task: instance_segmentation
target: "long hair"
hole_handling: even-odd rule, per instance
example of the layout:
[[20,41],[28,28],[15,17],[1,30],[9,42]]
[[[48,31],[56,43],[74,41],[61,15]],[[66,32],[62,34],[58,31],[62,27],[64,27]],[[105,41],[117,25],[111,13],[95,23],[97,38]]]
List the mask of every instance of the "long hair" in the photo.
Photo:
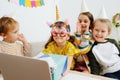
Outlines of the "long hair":
[[[50,37],[45,45],[44,49],[45,48],[47,48],[48,44],[53,41],[54,41],[53,37],[51,35]],[[74,45],[75,36],[71,35],[70,36],[70,37],[68,41],[72,43]]]

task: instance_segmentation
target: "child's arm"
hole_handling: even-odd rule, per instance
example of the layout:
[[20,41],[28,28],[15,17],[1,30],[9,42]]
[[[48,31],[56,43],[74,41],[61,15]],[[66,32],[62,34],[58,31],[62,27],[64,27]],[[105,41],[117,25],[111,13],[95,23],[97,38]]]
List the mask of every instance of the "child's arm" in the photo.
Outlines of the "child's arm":
[[81,32],[81,26],[79,22],[77,22],[75,35],[75,39],[74,43],[76,47],[77,47],[81,50],[81,54],[85,54],[89,52],[88,51],[90,50],[92,43],[93,45],[92,36],[88,29],[85,30],[87,31]]
[[26,56],[26,54],[30,54],[30,44],[28,43],[24,44],[23,45],[23,52]]
[[67,69],[66,70],[62,75],[64,76],[69,73],[72,62],[73,58],[73,56],[68,56]]
[[101,71],[101,68],[95,57],[92,52],[91,50],[88,54],[87,52],[87,55],[89,59],[89,65],[91,72],[91,74],[94,74],[99,75]]
[[74,41],[75,46],[79,48],[81,50],[80,54],[84,54],[88,53],[91,47],[94,42],[92,39],[91,33],[89,32],[85,32],[84,34],[76,33],[75,34],[75,43]]
[[23,54],[30,54],[30,45],[25,38],[23,34],[19,34],[18,40],[22,42],[23,44]]
[[107,40],[115,45],[119,51],[119,57],[120,55],[120,47],[118,43],[115,39],[108,38],[105,40]]

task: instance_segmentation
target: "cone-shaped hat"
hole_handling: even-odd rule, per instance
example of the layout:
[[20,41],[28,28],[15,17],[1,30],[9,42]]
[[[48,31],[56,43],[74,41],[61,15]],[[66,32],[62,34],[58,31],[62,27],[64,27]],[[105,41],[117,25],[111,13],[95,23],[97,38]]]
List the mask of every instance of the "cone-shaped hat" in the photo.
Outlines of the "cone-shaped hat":
[[85,1],[86,0],[82,0],[81,7],[81,12],[89,12],[88,6],[87,5]]
[[104,6],[102,6],[100,13],[99,12],[98,18],[103,18],[108,19]]

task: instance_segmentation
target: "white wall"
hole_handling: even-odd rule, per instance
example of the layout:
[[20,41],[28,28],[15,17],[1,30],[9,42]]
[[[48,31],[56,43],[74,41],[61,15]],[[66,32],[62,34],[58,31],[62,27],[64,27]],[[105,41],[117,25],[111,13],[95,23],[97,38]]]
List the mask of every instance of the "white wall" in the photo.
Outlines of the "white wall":
[[[120,4],[119,5],[120,1],[120,0],[85,0],[86,3],[90,11],[94,16],[94,18],[97,18],[101,10],[101,9],[103,5],[106,11],[107,17],[111,20],[112,20],[112,16],[116,14],[116,13],[120,13],[120,6],[119,8]],[[75,26],[77,25],[75,25],[79,14],[81,10],[81,6],[82,0],[60,0],[59,6],[61,14],[61,17],[64,18],[68,17],[70,21],[71,26],[73,33],[75,30]],[[111,36],[111,37],[116,39],[118,35],[115,31],[114,27],[113,26],[113,30]],[[119,36],[119,41],[120,39],[120,34]],[[120,32],[120,29],[119,30]]]
[[[4,15],[13,15],[16,20],[20,23],[20,31],[25,34],[26,37],[29,42],[41,41],[45,41],[49,38],[50,32],[49,34],[50,29],[47,25],[46,22],[51,22],[55,21],[55,0],[44,0],[46,1],[45,6],[43,6],[36,8],[28,8],[19,6],[12,3],[9,3],[8,0],[0,0],[0,17]],[[72,34],[75,30],[75,29],[77,18],[80,12],[81,8],[81,4],[82,0],[59,0],[59,4],[60,19],[62,20],[69,19],[69,22],[71,26],[72,32],[71,32]],[[119,6],[120,0],[85,0],[88,7],[89,7],[90,13],[91,11],[96,19],[97,17],[100,12],[102,6],[104,6],[108,17],[110,19],[112,19],[112,16],[119,12],[120,12],[120,8]],[[115,34],[116,36],[115,30],[113,30],[112,37],[116,38]]]
[[10,15],[11,17],[11,15],[19,22],[20,26],[20,31],[22,34],[23,32],[25,36],[28,41],[31,42],[40,41],[44,41],[48,39],[50,34],[50,32],[49,34],[50,30],[49,26],[45,23],[50,22],[51,22],[55,20],[55,8],[54,1],[48,0],[47,0],[46,5],[47,6],[43,6],[35,8],[28,8],[19,6],[13,3],[11,3],[6,0],[0,0],[0,17],[6,15]]

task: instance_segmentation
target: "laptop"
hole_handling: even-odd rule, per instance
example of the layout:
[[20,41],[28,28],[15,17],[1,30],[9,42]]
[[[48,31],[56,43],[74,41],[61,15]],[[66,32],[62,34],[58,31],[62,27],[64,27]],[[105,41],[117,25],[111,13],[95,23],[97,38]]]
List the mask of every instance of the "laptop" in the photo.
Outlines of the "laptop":
[[42,60],[38,60],[27,57],[18,56],[6,54],[0,53],[0,70],[2,74],[4,80],[52,80],[49,66],[47,62]]

